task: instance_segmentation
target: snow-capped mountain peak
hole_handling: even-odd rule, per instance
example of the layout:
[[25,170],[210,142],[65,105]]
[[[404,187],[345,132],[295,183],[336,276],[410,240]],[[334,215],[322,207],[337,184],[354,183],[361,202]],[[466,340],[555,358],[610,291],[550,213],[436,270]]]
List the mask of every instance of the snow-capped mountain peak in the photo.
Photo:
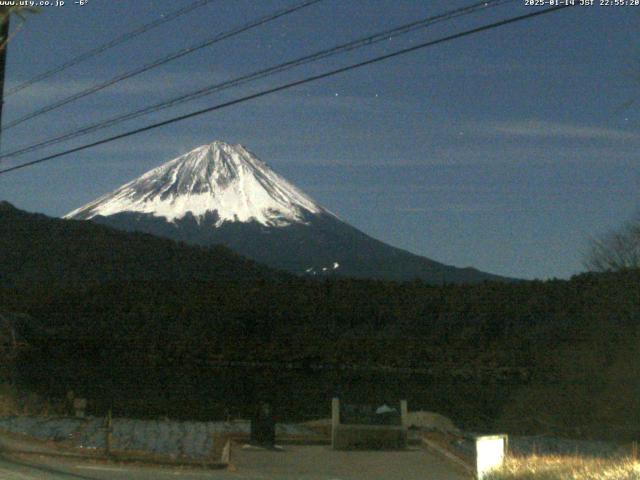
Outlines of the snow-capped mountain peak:
[[201,146],[148,172],[108,194],[67,214],[64,218],[90,219],[100,215],[105,217],[124,212],[144,213],[164,218],[171,222],[181,219],[189,212],[198,220],[208,213],[217,213],[217,225],[227,222],[247,222],[254,221],[267,226],[284,226],[296,223],[305,223],[305,217],[309,214],[329,213],[304,193],[273,171],[253,154],[240,145],[232,145],[218,140],[210,144]]

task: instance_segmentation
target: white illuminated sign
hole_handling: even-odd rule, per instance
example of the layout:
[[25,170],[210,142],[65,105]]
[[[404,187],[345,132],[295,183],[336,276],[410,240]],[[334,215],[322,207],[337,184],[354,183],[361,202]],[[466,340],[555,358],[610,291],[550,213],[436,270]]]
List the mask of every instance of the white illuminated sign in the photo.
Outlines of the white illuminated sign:
[[477,479],[482,480],[492,470],[500,467],[503,463],[505,455],[506,435],[493,435],[491,436],[482,436],[476,438],[476,453]]

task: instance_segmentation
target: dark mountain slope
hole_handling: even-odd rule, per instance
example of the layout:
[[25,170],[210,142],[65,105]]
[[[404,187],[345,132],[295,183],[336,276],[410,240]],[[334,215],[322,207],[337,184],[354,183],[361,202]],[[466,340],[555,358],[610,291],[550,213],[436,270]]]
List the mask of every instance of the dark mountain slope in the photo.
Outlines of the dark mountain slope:
[[57,219],[18,210],[6,202],[1,202],[0,210],[0,284],[17,287],[39,285],[52,287],[58,285],[78,286],[105,283],[159,282],[212,281],[243,280],[284,276],[219,246],[210,248],[186,245],[140,233],[125,233],[96,223]]
[[106,217],[100,216],[92,218],[96,222],[127,231],[141,231],[187,243],[206,246],[220,244],[270,267],[301,274],[316,275],[332,275],[400,281],[420,279],[432,284],[453,283],[476,283],[482,281],[507,279],[471,268],[455,268],[388,245],[367,235],[330,215],[307,216],[307,223],[297,223],[277,228],[268,227],[255,222],[228,222],[216,227],[216,215],[206,215],[198,219],[189,214],[179,220],[168,222],[164,219],[147,214],[126,212]]

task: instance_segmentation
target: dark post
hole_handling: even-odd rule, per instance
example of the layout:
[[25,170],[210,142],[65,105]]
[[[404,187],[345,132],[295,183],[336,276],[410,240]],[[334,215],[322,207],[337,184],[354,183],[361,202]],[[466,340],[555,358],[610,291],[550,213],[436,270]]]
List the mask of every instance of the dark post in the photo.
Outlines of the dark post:
[[250,442],[255,445],[258,445],[263,447],[272,448],[275,446],[275,422],[272,403],[268,401],[261,401],[258,405],[251,421],[251,435]]
[[112,419],[112,411],[110,407],[107,416],[104,423],[105,435],[105,454],[108,458],[111,456],[113,424]]
[[253,399],[255,408],[251,420],[251,426],[250,443],[271,449],[275,446],[276,426],[274,407],[274,403],[275,397],[273,372],[268,367],[262,371],[262,377],[256,380],[254,387],[254,392]]
[[[0,46],[3,46],[0,50],[0,136],[2,132],[2,116],[4,101],[4,93],[5,73],[7,52],[10,20],[9,7],[0,7],[0,15],[2,16],[0,28]],[[1,136],[0,138],[0,146],[1,144]]]

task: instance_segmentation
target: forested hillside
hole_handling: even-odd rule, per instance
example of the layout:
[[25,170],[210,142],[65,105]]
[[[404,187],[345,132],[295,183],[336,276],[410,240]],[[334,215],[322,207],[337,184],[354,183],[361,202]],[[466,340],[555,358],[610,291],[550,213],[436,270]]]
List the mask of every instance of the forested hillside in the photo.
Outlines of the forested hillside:
[[[640,370],[635,367],[640,348],[640,272],[633,270],[616,273],[584,274],[567,281],[492,283],[433,287],[420,282],[399,283],[343,279],[310,280],[276,273],[218,248],[210,249],[189,247],[145,235],[121,233],[90,223],[58,220],[24,213],[5,205],[0,209],[0,313],[15,320],[21,351],[5,375],[25,387],[59,399],[70,389],[88,397],[96,414],[110,407],[126,415],[168,415],[189,418],[215,417],[225,414],[246,415],[257,395],[276,396],[282,417],[299,418],[327,413],[331,394],[346,395],[362,399],[407,397],[411,409],[432,409],[447,414],[467,428],[604,437],[631,437],[640,430],[639,408]],[[243,366],[227,361],[255,363]]]
[[0,274],[0,283],[5,286],[10,285],[20,288],[64,286],[76,288],[111,283],[119,284],[131,282],[173,281],[179,283],[186,281],[219,281],[278,276],[274,271],[258,265],[222,247],[204,248],[195,246],[189,247],[179,243],[145,234],[124,234],[116,230],[87,222],[54,219],[42,215],[23,212],[4,202],[0,202],[0,256],[2,263]]

